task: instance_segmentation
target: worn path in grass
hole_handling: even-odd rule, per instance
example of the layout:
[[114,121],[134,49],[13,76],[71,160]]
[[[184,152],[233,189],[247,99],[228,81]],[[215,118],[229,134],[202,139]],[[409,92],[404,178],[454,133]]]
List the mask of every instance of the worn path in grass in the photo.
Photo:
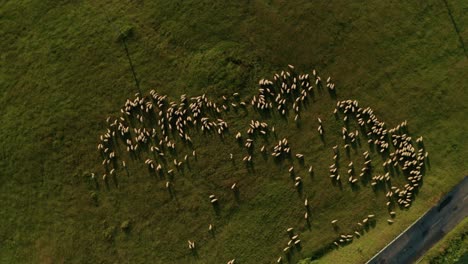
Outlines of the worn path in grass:
[[416,260],[421,256],[437,242],[441,239],[459,223],[468,216],[468,206],[466,202],[468,195],[468,176],[467,176],[457,185],[435,206],[419,219],[386,247],[371,259],[367,264],[380,263],[410,263]]

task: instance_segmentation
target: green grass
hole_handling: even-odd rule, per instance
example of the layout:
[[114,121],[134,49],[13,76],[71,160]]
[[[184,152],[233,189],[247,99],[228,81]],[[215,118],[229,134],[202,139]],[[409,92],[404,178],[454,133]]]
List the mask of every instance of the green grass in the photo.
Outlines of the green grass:
[[[337,236],[328,224],[331,219],[338,218],[345,227],[371,212],[377,214],[377,226],[360,239],[321,258],[320,263],[362,263],[383,247],[468,173],[463,159],[468,156],[467,141],[466,75],[467,61],[442,0],[424,3],[394,3],[382,1],[372,3],[289,1],[235,1],[228,3],[216,1],[49,1],[16,0],[0,3],[0,31],[2,38],[0,49],[0,263],[224,263],[235,257],[241,263],[270,263],[278,257],[288,240],[284,230],[292,225],[300,232],[304,250],[292,260],[306,259]],[[292,63],[303,72],[317,67],[323,79],[331,75],[337,84],[339,99],[358,99],[361,105],[372,107],[380,119],[393,126],[407,119],[413,136],[424,136],[431,160],[431,167],[415,202],[409,211],[399,212],[394,225],[387,226],[383,195],[364,188],[354,193],[346,186],[342,192],[331,184],[325,171],[331,162],[331,148],[340,135],[331,113],[334,103],[327,95],[319,96],[304,115],[302,130],[274,118],[268,122],[277,126],[280,137],[287,136],[294,150],[306,154],[306,164],[313,164],[317,170],[315,178],[305,178],[305,193],[312,202],[313,218],[311,231],[307,230],[302,220],[303,208],[287,176],[287,165],[256,162],[256,173],[247,173],[240,160],[244,153],[232,140],[222,144],[217,137],[195,137],[200,158],[186,174],[177,178],[178,206],[168,198],[163,182],[148,177],[146,171],[132,165],[130,178],[120,177],[120,188],[96,191],[89,182],[85,172],[98,171],[100,162],[96,147],[98,135],[105,130],[105,117],[117,114],[122,104],[137,91],[118,32],[132,28],[128,46],[143,92],[155,89],[175,100],[182,94],[195,95],[206,93],[211,99],[238,91],[244,99],[256,93],[258,79],[268,77]],[[468,40],[468,20],[462,11],[468,8],[465,3],[448,1],[463,39]],[[225,117],[232,123],[231,133],[246,126],[251,118],[260,118],[251,112],[247,116],[231,113]],[[316,134],[317,115],[324,117],[330,133],[324,148]],[[214,192],[221,198],[223,208],[219,217],[214,216],[206,197]],[[237,207],[227,189],[234,180],[240,183],[243,203]],[[195,240],[199,246],[199,259],[193,258],[187,250],[187,239]],[[233,152],[239,161],[235,166],[225,162],[228,152]],[[216,238],[211,238],[208,232],[208,223],[216,224]],[[131,228],[126,233],[119,227],[128,220]]]
[[468,244],[466,237],[468,230],[468,219],[465,219],[460,223],[451,231],[447,234],[446,234],[444,238],[431,248],[419,262],[420,264],[429,263],[433,264],[438,263],[465,263],[463,259],[466,261]]

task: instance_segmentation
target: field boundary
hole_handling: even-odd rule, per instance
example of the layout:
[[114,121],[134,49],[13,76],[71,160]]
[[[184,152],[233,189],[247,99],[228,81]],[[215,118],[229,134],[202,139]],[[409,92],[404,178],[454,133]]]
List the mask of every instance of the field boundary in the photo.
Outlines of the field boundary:
[[369,260],[366,264],[383,263],[409,263],[418,259],[429,249],[443,237],[468,215],[468,207],[464,201],[468,195],[468,176],[465,176],[463,180],[458,184],[448,193],[434,206],[426,212]]
[[459,39],[459,41],[461,45],[464,52],[465,57],[468,57],[464,43],[463,39],[461,35],[457,25],[453,16],[450,8],[448,4],[447,0],[443,0],[444,3],[446,7],[447,11],[452,23],[456,33]]

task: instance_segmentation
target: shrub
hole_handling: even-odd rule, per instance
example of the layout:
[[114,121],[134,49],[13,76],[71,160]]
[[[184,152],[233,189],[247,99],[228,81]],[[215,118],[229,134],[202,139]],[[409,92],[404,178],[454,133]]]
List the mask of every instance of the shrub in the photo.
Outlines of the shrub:
[[127,232],[131,229],[130,228],[131,224],[129,220],[124,221],[122,222],[120,228],[121,226],[122,231]]
[[93,205],[97,206],[99,205],[98,202],[98,197],[97,193],[93,192],[91,192],[90,197],[93,204]]
[[117,40],[119,42],[123,40],[127,40],[132,37],[134,36],[134,27],[129,25],[126,25],[121,28],[120,27],[120,31]]

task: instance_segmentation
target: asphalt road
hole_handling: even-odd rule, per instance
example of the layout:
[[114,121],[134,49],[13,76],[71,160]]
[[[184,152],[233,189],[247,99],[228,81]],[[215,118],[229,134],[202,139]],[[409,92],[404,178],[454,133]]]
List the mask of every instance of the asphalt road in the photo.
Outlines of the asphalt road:
[[397,264],[412,263],[417,261],[420,257],[446,234],[450,231],[461,221],[468,216],[468,176],[464,176],[466,177],[458,184],[433,207],[383,249],[367,262],[367,264],[384,263],[399,263]]

